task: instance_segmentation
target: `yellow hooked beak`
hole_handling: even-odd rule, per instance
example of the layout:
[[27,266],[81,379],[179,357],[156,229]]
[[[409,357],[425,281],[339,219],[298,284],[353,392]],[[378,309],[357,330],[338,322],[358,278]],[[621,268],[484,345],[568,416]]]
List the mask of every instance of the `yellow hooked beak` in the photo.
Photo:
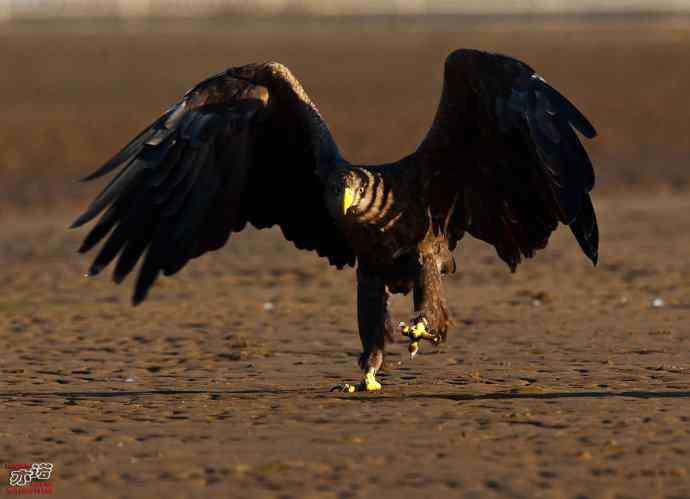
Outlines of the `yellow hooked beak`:
[[343,206],[342,204],[343,211],[343,215],[346,215],[348,210],[351,206],[353,204],[354,198],[354,191],[350,188],[348,187],[344,189],[343,198]]

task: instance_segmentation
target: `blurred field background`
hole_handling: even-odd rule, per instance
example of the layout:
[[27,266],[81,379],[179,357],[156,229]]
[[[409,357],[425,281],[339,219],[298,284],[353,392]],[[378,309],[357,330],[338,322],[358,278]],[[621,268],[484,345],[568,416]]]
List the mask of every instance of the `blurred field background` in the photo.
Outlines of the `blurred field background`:
[[343,17],[349,15],[406,15],[473,14],[485,15],[546,14],[577,14],[581,15],[604,14],[628,15],[637,13],[672,14],[678,15],[690,11],[690,0],[609,0],[605,2],[597,0],[581,0],[574,2],[566,0],[336,0],[114,0],[0,0],[0,18],[9,19],[104,18],[205,18],[233,14],[265,15],[269,16],[290,15],[311,15]]
[[75,180],[98,166],[200,79],[227,67],[255,61],[277,60],[291,67],[320,108],[347,158],[362,163],[394,160],[415,149],[429,125],[439,99],[444,57],[455,47],[474,47],[508,53],[526,60],[576,104],[598,128],[600,137],[588,144],[598,175],[597,194],[649,189],[684,190],[690,185],[690,104],[689,23],[682,17],[641,15],[629,16],[484,17],[471,16],[283,17],[223,16],[213,20],[29,20],[0,23],[0,63],[5,70],[0,82],[2,125],[0,129],[0,209],[50,209],[92,196],[94,188],[77,185]]

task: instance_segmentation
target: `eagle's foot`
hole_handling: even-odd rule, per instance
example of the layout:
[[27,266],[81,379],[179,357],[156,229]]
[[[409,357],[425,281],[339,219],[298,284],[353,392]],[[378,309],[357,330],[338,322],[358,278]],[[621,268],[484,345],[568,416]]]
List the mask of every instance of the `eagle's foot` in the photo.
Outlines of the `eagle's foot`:
[[421,340],[425,340],[429,341],[436,346],[443,340],[443,336],[437,332],[433,333],[429,331],[429,325],[428,320],[422,316],[414,319],[414,325],[412,326],[404,322],[400,322],[401,334],[409,339],[408,349],[411,358],[414,358],[419,349],[419,343]]
[[338,391],[346,393],[351,393],[363,391],[378,391],[382,389],[382,385],[375,379],[376,369],[370,368],[367,372],[363,380],[358,385],[347,384],[337,385],[330,390],[333,391]]

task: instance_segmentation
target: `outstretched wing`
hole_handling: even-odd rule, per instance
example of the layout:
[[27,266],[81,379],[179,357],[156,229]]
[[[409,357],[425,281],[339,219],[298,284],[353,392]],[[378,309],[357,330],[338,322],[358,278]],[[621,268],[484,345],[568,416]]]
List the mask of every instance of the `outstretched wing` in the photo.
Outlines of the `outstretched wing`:
[[594,211],[589,195],[595,183],[592,165],[574,129],[589,139],[597,136],[594,127],[570,102],[525,64],[509,57],[472,50],[456,50],[446,59],[443,94],[432,128],[416,153],[430,186],[430,208],[435,222],[447,230],[452,248],[466,232],[495,246],[499,255],[513,270],[523,257],[532,257],[535,250],[545,247],[551,233],[560,222],[570,227],[584,253],[596,264],[598,252],[598,230]]
[[143,259],[134,291],[133,304],[141,303],[161,270],[166,276],[178,272],[190,259],[223,246],[232,232],[241,231],[248,222],[261,229],[279,224],[285,237],[301,249],[314,250],[340,268],[355,261],[353,252],[327,213],[319,168],[339,158],[339,153],[317,110],[287,68],[276,63],[236,67],[201,82],[97,171],[84,179],[90,180],[119,169],[117,174],[72,226],[80,226],[104,212],[81,246],[80,252],[85,252],[105,240],[89,271],[93,276],[118,257],[112,279],[119,283],[132,271],[138,260]]

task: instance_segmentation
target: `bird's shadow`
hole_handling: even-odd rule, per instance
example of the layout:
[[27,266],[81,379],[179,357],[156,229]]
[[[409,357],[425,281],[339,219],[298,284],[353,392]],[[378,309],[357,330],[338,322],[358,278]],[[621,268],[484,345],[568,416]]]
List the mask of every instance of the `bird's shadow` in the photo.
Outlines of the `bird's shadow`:
[[47,398],[86,399],[95,399],[122,398],[148,396],[187,396],[206,395],[210,397],[215,396],[227,395],[231,396],[254,395],[281,395],[295,393],[300,393],[298,389],[269,389],[218,390],[174,389],[142,390],[85,391],[71,391],[7,392],[0,392],[0,399],[11,399],[34,398],[38,399]]
[[27,398],[63,398],[68,399],[131,398],[145,396],[190,396],[205,395],[210,397],[217,396],[250,396],[273,395],[310,395],[319,398],[339,398],[345,400],[364,402],[372,402],[381,400],[428,399],[450,400],[459,402],[468,401],[511,400],[527,399],[546,400],[574,398],[630,398],[637,399],[690,398],[690,390],[664,391],[637,390],[615,391],[560,391],[529,393],[514,391],[505,391],[489,393],[406,393],[401,391],[368,393],[364,392],[351,394],[337,393],[330,393],[326,390],[282,389],[269,389],[215,390],[171,389],[149,390],[91,391],[19,392],[0,392],[0,399],[9,400]]
[[340,398],[365,402],[367,401],[399,399],[426,399],[447,400],[461,402],[500,400],[517,400],[521,399],[544,400],[575,398],[622,398],[645,399],[670,398],[690,398],[690,391],[662,391],[628,390],[626,391],[586,391],[578,392],[560,391],[533,393],[506,391],[479,394],[475,393],[422,393],[402,394],[398,396],[380,395],[371,395],[359,397],[343,396]]

